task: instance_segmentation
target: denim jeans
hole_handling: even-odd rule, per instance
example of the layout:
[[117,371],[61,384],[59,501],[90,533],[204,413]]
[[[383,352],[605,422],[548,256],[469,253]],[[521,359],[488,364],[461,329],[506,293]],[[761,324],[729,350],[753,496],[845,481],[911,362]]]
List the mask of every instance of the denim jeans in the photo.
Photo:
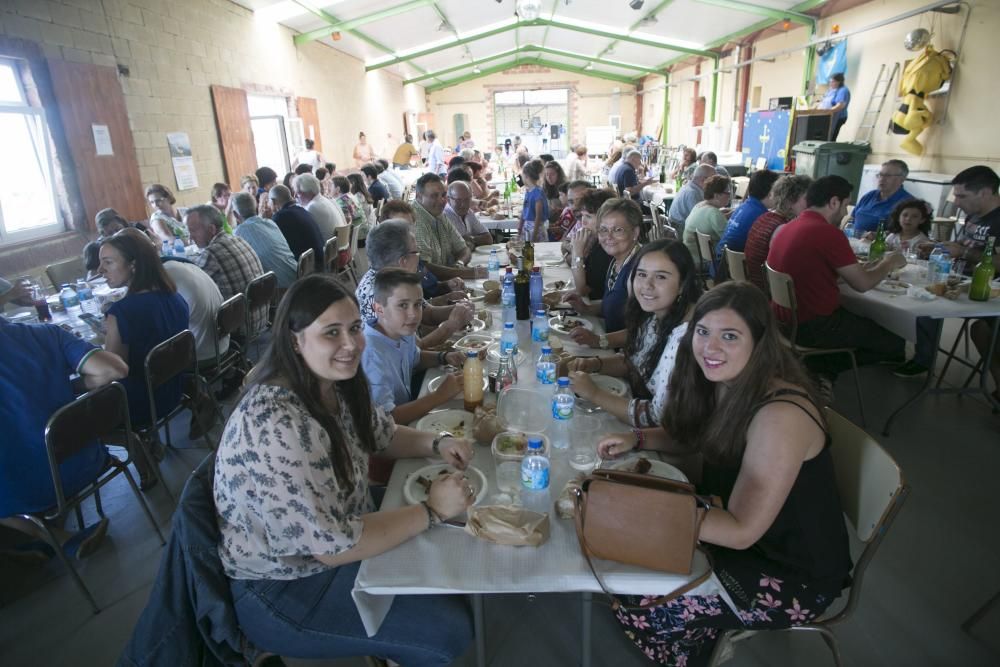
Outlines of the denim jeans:
[[368,637],[354,603],[351,593],[360,564],[356,562],[298,580],[231,580],[230,584],[240,627],[249,640],[261,649],[286,657],[306,659],[330,659],[355,656],[374,656],[391,659],[408,667],[447,665],[463,654],[473,638],[473,626],[471,612],[464,596],[432,595],[405,595],[396,597],[376,636]]
[[927,368],[931,367],[934,357],[935,350],[934,345],[936,339],[943,324],[943,320],[926,317],[918,317],[916,320],[916,330],[915,353],[912,361]]
[[[817,317],[799,325],[797,342],[804,346],[819,348],[837,348],[852,347],[856,349],[855,356],[858,367],[883,361],[904,362],[905,343],[902,338],[878,325],[874,321],[854,314],[842,308],[838,308],[828,316]],[[805,365],[815,373],[834,376],[850,368],[850,362],[846,355],[806,356]]]

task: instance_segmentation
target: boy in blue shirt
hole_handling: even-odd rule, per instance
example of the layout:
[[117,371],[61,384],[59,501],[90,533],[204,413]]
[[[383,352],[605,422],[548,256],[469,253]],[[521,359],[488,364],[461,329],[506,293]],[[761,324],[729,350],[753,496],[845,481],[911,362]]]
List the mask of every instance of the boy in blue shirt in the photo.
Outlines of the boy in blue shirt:
[[374,402],[392,415],[398,424],[409,424],[463,392],[461,372],[446,374],[438,389],[420,398],[411,396],[411,381],[414,370],[449,364],[459,367],[465,359],[460,351],[444,352],[421,351],[417,345],[416,333],[421,321],[423,303],[420,274],[394,267],[381,269],[374,277],[374,309],[377,321],[366,323],[364,331],[366,346],[362,356],[362,365],[370,385]]

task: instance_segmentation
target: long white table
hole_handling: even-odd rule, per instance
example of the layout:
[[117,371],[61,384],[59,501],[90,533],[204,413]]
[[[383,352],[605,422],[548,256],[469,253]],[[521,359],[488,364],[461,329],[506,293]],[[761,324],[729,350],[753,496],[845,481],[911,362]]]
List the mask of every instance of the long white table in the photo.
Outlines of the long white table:
[[[483,624],[483,594],[573,592],[583,593],[583,616],[581,664],[590,665],[590,600],[593,593],[601,590],[580,551],[572,520],[561,520],[550,512],[550,539],[538,548],[501,546],[482,541],[455,527],[444,526],[422,534],[392,550],[362,562],[352,593],[367,631],[373,635],[388,612],[395,595],[444,593],[472,595],[476,623],[477,665],[485,666],[485,630]],[[619,594],[666,593],[686,583],[709,567],[699,554],[690,576],[671,575],[605,561],[598,564],[609,588]],[[423,460],[397,460],[381,507],[392,508],[403,505],[402,486],[407,476],[427,462]],[[536,265],[541,265],[545,281],[572,280],[569,268],[545,266],[561,257],[558,243],[536,244]],[[487,499],[497,491],[495,469],[488,443],[476,443],[472,465],[482,470],[488,481]],[[574,471],[568,466],[565,452],[557,452],[552,459],[550,494],[553,502]],[[539,400],[548,401],[552,391],[534,383],[534,362],[529,354],[519,369],[519,387],[538,390]],[[605,413],[599,413],[604,432],[628,430],[626,426]],[[714,576],[694,590],[694,594],[725,593]],[[569,353],[593,355],[606,352],[579,347],[564,337],[565,347]],[[494,327],[499,326],[500,308],[494,305]],[[488,256],[476,254],[473,263],[485,263]],[[429,371],[423,388],[437,373]],[[459,400],[446,407],[462,407]]]
[[[939,297],[929,301],[917,299],[906,294],[892,294],[875,289],[860,293],[841,282],[840,287],[842,306],[853,313],[870,319],[886,329],[910,341],[915,341],[917,336],[917,318],[924,317],[941,321],[951,318],[989,320],[992,328],[992,343],[980,373],[980,381],[976,387],[943,388],[939,386],[933,390],[940,393],[982,393],[995,409],[1000,409],[1000,405],[988,390],[988,378],[990,363],[1000,327],[1000,299],[994,299],[984,302],[971,301],[965,291],[955,300]],[[908,399],[889,416],[883,428],[883,434],[888,435],[891,424],[902,411],[930,391],[934,376],[934,372],[929,372],[925,381],[918,392]],[[923,270],[915,265],[909,265],[900,273],[901,280],[920,286],[927,282],[921,274]],[[933,371],[939,350],[942,326],[935,326],[934,355],[931,365]]]

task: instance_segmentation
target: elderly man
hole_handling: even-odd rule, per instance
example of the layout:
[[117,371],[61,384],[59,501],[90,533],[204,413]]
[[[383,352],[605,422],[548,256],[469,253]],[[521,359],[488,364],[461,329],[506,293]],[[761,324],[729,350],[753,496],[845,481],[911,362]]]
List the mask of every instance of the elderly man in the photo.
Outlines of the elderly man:
[[474,250],[477,246],[488,245],[493,242],[491,234],[482,224],[471,210],[473,200],[471,188],[466,182],[455,181],[447,186],[447,204],[444,211],[444,216],[448,219],[470,248]]
[[317,268],[323,266],[324,239],[314,218],[308,211],[294,202],[291,193],[288,188],[283,185],[279,185],[272,188],[268,193],[272,206],[275,211],[272,219],[284,237],[291,252],[297,261],[303,252],[309,249],[313,249]]
[[272,220],[260,217],[256,213],[256,205],[253,197],[243,191],[233,196],[233,209],[237,215],[238,225],[233,234],[249,243],[259,258],[264,271],[273,271],[276,276],[279,289],[287,289],[297,279],[297,262],[280,230]]
[[[239,293],[244,293],[251,280],[264,273],[260,259],[251,246],[244,240],[234,235],[227,235],[222,230],[224,219],[217,209],[210,205],[199,205],[188,210],[185,219],[192,239],[201,250],[192,260],[207,273],[218,286],[223,298],[228,299]],[[258,309],[252,316],[252,326],[258,331],[264,324],[267,316],[266,309]]]
[[390,169],[388,161],[382,158],[378,158],[373,164],[379,169],[378,178],[379,182],[381,182],[388,192],[391,199],[401,199],[404,189],[404,185],[401,179]]
[[671,223],[677,229],[678,233],[682,232],[685,221],[696,204],[703,200],[703,186],[706,179],[716,174],[715,170],[711,165],[701,164],[694,171],[691,178],[681,189],[671,204],[668,215]]
[[[370,267],[358,282],[356,293],[363,321],[372,322],[376,319],[373,307],[374,299],[374,278],[379,269],[390,267],[399,267],[417,273],[420,253],[410,224],[403,220],[387,220],[374,227],[367,237],[366,250]],[[435,329],[419,340],[420,347],[432,347],[447,340],[451,335],[463,329],[472,319],[474,311],[470,304],[464,302],[449,306],[435,306],[425,303],[421,320],[424,325],[437,325]]]
[[342,227],[348,224],[341,211],[339,206],[322,195],[320,182],[311,174],[302,174],[295,177],[293,181],[294,192],[297,202],[311,214],[319,228],[324,241],[337,236],[337,227]]
[[625,156],[623,166],[619,171],[614,186],[622,197],[628,197],[639,202],[642,188],[654,182],[654,178],[639,179],[638,174],[642,161],[642,155],[638,150],[632,149]]
[[[891,271],[905,266],[907,260],[898,252],[890,253],[871,267],[859,264],[846,237],[837,228],[846,210],[852,187],[846,179],[836,175],[819,178],[806,191],[806,209],[796,218],[782,227],[782,231],[773,238],[766,263],[777,271],[789,274],[794,280],[797,304],[798,341],[807,346],[819,348],[855,347],[858,366],[880,362],[898,362],[903,360],[905,347],[903,339],[868,319],[847,311],[840,304],[839,278],[857,292],[868,291],[880,283]],[[847,355],[825,355],[806,358],[806,365],[820,376],[829,391],[836,374],[851,367]],[[789,311],[771,304],[780,320],[789,321]]]
[[415,219],[414,232],[422,258],[427,264],[427,268],[440,280],[446,280],[457,277],[465,279],[487,278],[486,267],[457,267],[456,262],[468,262],[471,257],[471,252],[459,233],[443,214],[446,203],[446,188],[440,177],[433,173],[426,173],[416,181],[416,201],[414,205]]
[[874,232],[880,222],[887,222],[893,209],[900,203],[914,197],[902,187],[908,175],[908,166],[903,160],[893,159],[883,163],[877,175],[877,188],[863,195],[853,210],[852,218],[848,218],[845,224],[853,222],[855,236],[868,232]]

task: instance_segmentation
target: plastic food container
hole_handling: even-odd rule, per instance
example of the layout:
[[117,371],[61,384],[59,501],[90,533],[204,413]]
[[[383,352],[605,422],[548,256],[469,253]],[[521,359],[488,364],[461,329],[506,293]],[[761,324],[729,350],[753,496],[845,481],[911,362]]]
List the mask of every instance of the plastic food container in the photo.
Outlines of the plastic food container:
[[532,390],[511,386],[506,389],[499,395],[497,405],[497,418],[500,426],[506,430],[522,432],[532,434],[541,434],[551,422],[551,397],[536,390]]
[[514,431],[505,431],[496,435],[492,441],[491,450],[497,464],[508,461],[521,461],[525,455],[529,438],[538,438],[542,439],[544,453],[549,456],[550,446],[549,439],[543,434]]

